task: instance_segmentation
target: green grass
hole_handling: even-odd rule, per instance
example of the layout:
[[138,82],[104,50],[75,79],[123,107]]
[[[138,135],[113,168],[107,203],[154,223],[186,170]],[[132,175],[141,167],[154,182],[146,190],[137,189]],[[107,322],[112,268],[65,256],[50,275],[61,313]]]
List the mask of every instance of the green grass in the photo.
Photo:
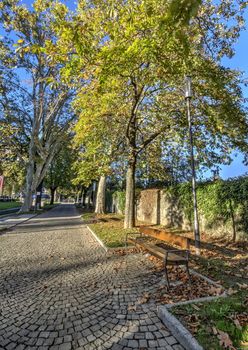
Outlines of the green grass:
[[[108,214],[106,215],[98,215],[96,219],[102,220],[102,222],[95,223],[93,224],[89,224],[89,226],[102,241],[107,247],[112,248],[122,247],[125,246],[126,233],[137,232],[137,229],[123,229],[123,216],[114,214]],[[87,213],[88,215],[83,216],[84,220],[86,217],[92,219],[92,213]]]
[[96,216],[96,214],[92,212],[86,212],[88,213],[83,213],[82,216],[83,219],[87,221],[90,220],[94,219]]
[[0,202],[0,210],[4,210],[14,208],[21,206],[22,203],[20,202],[16,202],[12,201],[14,202]]
[[196,315],[200,323],[200,325],[195,336],[204,349],[209,350],[223,350],[224,348],[219,342],[219,340],[213,331],[213,327],[228,334],[233,343],[234,347],[237,349],[248,349],[248,346],[243,344],[248,342],[248,324],[242,326],[241,329],[234,324],[235,315],[244,313],[246,310],[244,303],[246,297],[247,301],[247,292],[243,291],[239,291],[238,293],[223,299],[221,298],[211,302],[199,304],[199,310],[195,309],[193,305],[188,305],[176,307],[170,310],[177,316],[184,315]]

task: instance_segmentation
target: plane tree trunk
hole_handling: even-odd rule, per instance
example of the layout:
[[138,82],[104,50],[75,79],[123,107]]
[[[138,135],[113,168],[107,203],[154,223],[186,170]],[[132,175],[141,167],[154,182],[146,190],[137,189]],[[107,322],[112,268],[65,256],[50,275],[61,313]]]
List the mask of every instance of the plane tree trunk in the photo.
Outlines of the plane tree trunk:
[[131,228],[135,226],[135,177],[136,161],[136,157],[133,157],[133,159],[129,160],[128,169],[127,168],[126,179],[126,192],[125,211],[124,228]]
[[56,186],[51,186],[50,189],[50,194],[51,196],[50,201],[50,205],[53,205],[54,204],[55,192],[57,188]]
[[95,213],[99,214],[103,214],[105,213],[105,209],[106,191],[106,176],[102,175],[99,180],[97,191]]

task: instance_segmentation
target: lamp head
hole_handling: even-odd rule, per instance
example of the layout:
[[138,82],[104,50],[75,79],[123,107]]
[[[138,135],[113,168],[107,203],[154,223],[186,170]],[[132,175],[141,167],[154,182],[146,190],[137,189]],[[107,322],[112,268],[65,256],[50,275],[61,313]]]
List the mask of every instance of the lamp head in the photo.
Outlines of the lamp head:
[[188,99],[186,98],[191,98],[193,96],[192,89],[192,81],[191,76],[186,76],[185,79],[185,98]]

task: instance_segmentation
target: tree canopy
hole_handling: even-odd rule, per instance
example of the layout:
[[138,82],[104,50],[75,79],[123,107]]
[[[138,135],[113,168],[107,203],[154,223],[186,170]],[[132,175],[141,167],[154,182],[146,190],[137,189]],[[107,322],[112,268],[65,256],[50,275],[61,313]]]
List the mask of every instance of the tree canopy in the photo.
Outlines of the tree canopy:
[[135,177],[173,182],[188,178],[189,157],[187,121],[185,110],[184,80],[186,75],[192,76],[194,92],[191,105],[194,122],[193,127],[197,166],[210,168],[217,164],[229,162],[233,148],[247,153],[247,134],[248,126],[246,105],[242,93],[243,76],[240,72],[223,66],[222,58],[234,56],[236,42],[244,25],[244,12],[247,5],[246,1],[177,0],[124,0],[80,0],[75,10],[71,11],[61,2],[35,0],[32,11],[15,0],[5,0],[0,4],[1,20],[7,34],[1,41],[0,65],[1,103],[1,124],[8,126],[0,132],[10,136],[3,145],[21,159],[26,169],[26,199],[23,209],[29,209],[32,194],[50,169],[53,159],[58,155],[67,130],[75,134],[76,151],[79,155],[73,167],[75,173],[74,184],[87,186],[105,176],[117,174],[124,168],[126,173],[126,193],[125,228],[134,226]]

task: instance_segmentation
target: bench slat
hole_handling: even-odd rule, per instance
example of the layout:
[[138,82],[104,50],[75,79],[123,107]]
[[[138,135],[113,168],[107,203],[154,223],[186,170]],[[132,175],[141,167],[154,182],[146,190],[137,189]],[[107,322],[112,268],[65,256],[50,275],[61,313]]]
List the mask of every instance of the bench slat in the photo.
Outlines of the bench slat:
[[[142,239],[137,238],[135,239],[129,238],[128,241],[152,253],[152,255],[153,255],[162,260],[166,259],[165,258],[166,250],[156,245],[147,243],[144,242],[144,239],[140,238]],[[168,261],[169,261],[177,263],[184,263],[188,260],[181,256],[174,253],[170,253],[168,256]]]
[[153,237],[159,240],[164,241],[168,243],[174,244],[183,248],[184,249],[189,249],[189,239],[186,237],[185,237],[168,232],[167,232],[164,230],[156,229],[149,227],[141,226],[140,229],[140,233]]

